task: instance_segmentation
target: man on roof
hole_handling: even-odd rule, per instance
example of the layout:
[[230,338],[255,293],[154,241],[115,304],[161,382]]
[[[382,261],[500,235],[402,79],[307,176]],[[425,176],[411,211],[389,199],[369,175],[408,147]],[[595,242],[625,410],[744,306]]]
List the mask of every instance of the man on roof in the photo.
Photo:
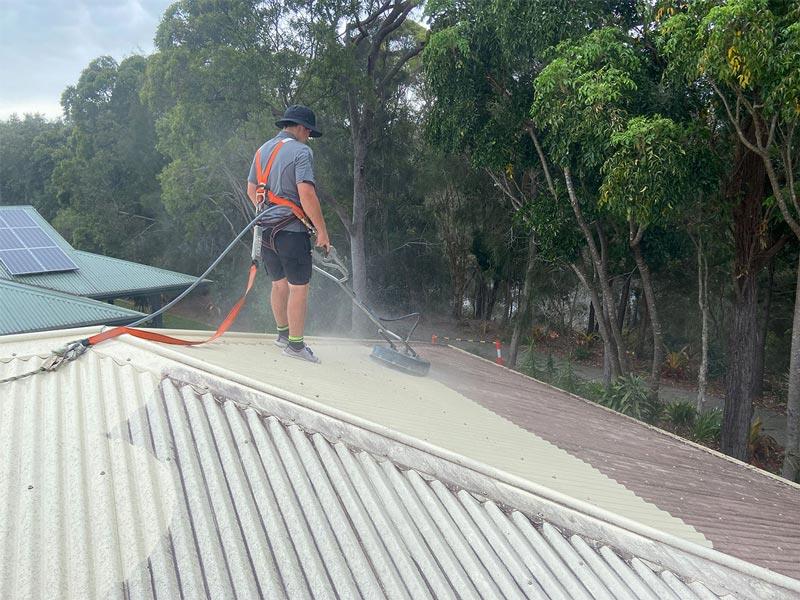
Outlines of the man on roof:
[[283,355],[316,363],[321,362],[304,342],[304,330],[309,284],[312,271],[311,236],[316,232],[316,246],[327,252],[330,246],[326,225],[315,189],[312,150],[305,144],[310,137],[318,137],[323,134],[316,126],[316,118],[313,110],[301,105],[288,106],[283,116],[275,125],[282,129],[277,135],[262,145],[256,153],[249,173],[247,190],[248,196],[259,211],[266,209],[265,217],[258,223],[263,227],[262,248],[262,260],[272,281],[271,305],[277,326],[278,336],[274,344],[283,348]]

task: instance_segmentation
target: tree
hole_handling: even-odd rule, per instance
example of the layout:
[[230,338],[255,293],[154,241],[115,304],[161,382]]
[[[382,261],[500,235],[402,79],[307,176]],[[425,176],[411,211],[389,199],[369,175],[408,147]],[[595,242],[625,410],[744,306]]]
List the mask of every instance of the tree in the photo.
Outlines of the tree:
[[177,234],[172,240],[176,255],[193,270],[201,269],[220,252],[250,219],[252,207],[245,193],[246,176],[256,148],[275,133],[274,122],[287,105],[295,102],[305,83],[304,75],[312,43],[296,34],[287,18],[283,2],[248,0],[217,2],[213,0],[182,0],[174,3],[165,13],[155,36],[156,53],[150,57],[142,95],[156,118],[157,147],[167,160],[160,177],[164,205]]
[[50,177],[60,154],[66,146],[69,128],[61,120],[49,121],[42,116],[26,114],[21,118],[15,114],[5,121],[0,121],[0,204],[31,204],[48,220],[53,218],[58,210],[58,206],[50,185]]
[[653,334],[653,352],[650,380],[650,396],[657,401],[664,353],[662,327],[650,270],[643,254],[642,243],[646,231],[654,224],[662,223],[680,213],[684,199],[700,191],[702,184],[694,174],[708,171],[698,167],[697,157],[689,156],[687,150],[698,146],[685,132],[681,126],[670,119],[657,115],[650,117],[633,117],[624,130],[613,134],[611,140],[614,152],[603,165],[604,178],[600,191],[600,202],[628,222],[629,242],[640,276]]
[[67,88],[62,95],[62,104],[70,130],[69,143],[61,153],[52,174],[52,185],[59,204],[59,211],[54,223],[78,248],[149,262],[159,257],[165,233],[158,175],[163,163],[161,155],[156,151],[154,119],[139,97],[146,66],[146,58],[134,55],[119,63],[110,57],[101,57],[94,60],[84,69],[77,83]]
[[[766,178],[780,212],[796,238],[800,240],[800,205],[794,181],[799,172],[794,158],[797,148],[796,128],[800,115],[800,75],[796,67],[800,58],[800,4],[796,2],[771,3],[764,0],[737,0],[730,2],[695,2],[668,20],[664,27],[671,40],[672,55],[691,77],[709,86],[722,106],[742,148],[742,154],[759,163],[752,166],[755,177]],[[755,352],[750,352],[740,366],[746,374],[745,389],[740,389],[734,377],[729,384],[722,444],[724,451],[740,458],[746,458],[746,444],[752,410],[749,396],[755,387]],[[799,264],[793,327],[787,415],[787,445],[783,469],[783,476],[794,480],[800,471],[800,301],[800,268]],[[744,333],[756,343],[758,339],[754,316],[747,321],[752,326]],[[755,306],[753,283],[743,292],[750,296],[747,306]],[[779,241],[765,256],[768,261],[782,245]]]
[[623,131],[631,112],[639,109],[643,71],[642,58],[630,39],[618,28],[604,28],[595,31],[576,41],[564,41],[555,48],[553,60],[544,68],[534,83],[536,94],[531,110],[533,121],[544,131],[543,144],[555,167],[563,176],[568,201],[585,244],[583,255],[587,259],[596,276],[596,281],[580,261],[572,261],[572,267],[593,298],[595,311],[613,376],[624,375],[627,371],[627,357],[609,271],[608,224],[598,210],[600,169],[611,153],[612,137]]
[[[397,112],[398,105],[408,88],[414,59],[424,48],[426,32],[409,18],[413,10],[422,4],[421,0],[401,0],[358,2],[335,0],[325,2],[298,0],[288,3],[295,20],[313,41],[318,51],[310,66],[331,122],[335,119],[344,124],[349,131],[352,154],[352,203],[348,208],[337,202],[334,196],[323,198],[334,204],[350,242],[353,293],[362,300],[368,299],[367,218],[376,201],[372,192],[373,150]],[[367,324],[359,309],[353,306],[353,328],[361,332]]]

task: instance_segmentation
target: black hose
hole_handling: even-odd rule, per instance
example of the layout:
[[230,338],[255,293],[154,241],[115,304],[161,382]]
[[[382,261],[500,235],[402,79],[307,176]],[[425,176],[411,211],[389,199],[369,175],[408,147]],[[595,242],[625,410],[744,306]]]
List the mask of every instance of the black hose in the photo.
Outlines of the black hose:
[[228,246],[195,282],[174,299],[154,313],[147,315],[127,326],[131,327],[136,327],[151,320],[160,315],[174,306],[200,285],[203,281],[218,265],[222,260],[244,236],[256,223],[264,214],[266,210],[255,216],[251,221],[233,240]]

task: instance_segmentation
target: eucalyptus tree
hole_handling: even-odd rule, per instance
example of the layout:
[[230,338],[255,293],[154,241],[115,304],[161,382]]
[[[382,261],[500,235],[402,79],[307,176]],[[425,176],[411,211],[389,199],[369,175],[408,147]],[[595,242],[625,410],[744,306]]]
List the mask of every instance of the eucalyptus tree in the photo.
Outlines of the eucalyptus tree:
[[[761,202],[750,211],[763,220],[768,219],[771,204],[776,205],[795,237],[800,241],[800,206],[795,180],[800,173],[796,158],[798,139],[796,134],[800,112],[800,5],[797,1],[737,0],[730,1],[706,0],[675,9],[664,25],[670,57],[698,85],[705,86],[712,92],[729,122],[742,149],[741,155],[753,157],[753,171],[768,183],[772,196],[766,203],[763,192],[756,196]],[[746,458],[752,406],[750,395],[755,388],[756,365],[754,347],[758,339],[755,323],[755,282],[752,273],[741,278],[746,285],[737,282],[737,295],[745,296],[743,318],[734,320],[733,336],[751,339],[747,353],[734,352],[726,397],[726,411],[722,442],[723,450],[739,458]],[[794,480],[800,470],[800,270],[798,266],[789,378],[787,421],[787,445],[782,474]],[[780,239],[761,255],[770,260],[783,243]],[[764,242],[764,227],[755,237]]]
[[[412,87],[417,57],[424,47],[428,31],[413,20],[414,13],[422,4],[422,0],[355,1],[351,0],[287,0],[286,5],[290,12],[289,20],[297,29],[298,36],[305,37],[313,44],[316,54],[308,65],[310,80],[315,84],[330,125],[341,126],[348,130],[350,150],[352,154],[352,201],[348,203],[339,202],[334,196],[322,196],[335,208],[349,239],[350,245],[353,290],[358,298],[366,299],[368,292],[367,237],[367,216],[377,207],[373,189],[378,183],[370,178],[375,175],[373,151],[390,124],[414,98]],[[363,329],[365,321],[359,309],[353,307],[354,329]]]

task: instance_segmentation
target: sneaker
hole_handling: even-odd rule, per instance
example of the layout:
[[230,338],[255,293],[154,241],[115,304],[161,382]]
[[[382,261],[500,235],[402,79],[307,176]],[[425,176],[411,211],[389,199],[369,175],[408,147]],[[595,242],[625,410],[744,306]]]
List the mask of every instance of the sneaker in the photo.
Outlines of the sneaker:
[[284,348],[288,347],[289,343],[288,336],[283,336],[279,335],[274,341],[274,345],[280,348]]
[[314,363],[321,363],[320,359],[314,355],[310,348],[306,345],[300,350],[295,350],[290,346],[288,346],[284,349],[282,354],[286,356]]

